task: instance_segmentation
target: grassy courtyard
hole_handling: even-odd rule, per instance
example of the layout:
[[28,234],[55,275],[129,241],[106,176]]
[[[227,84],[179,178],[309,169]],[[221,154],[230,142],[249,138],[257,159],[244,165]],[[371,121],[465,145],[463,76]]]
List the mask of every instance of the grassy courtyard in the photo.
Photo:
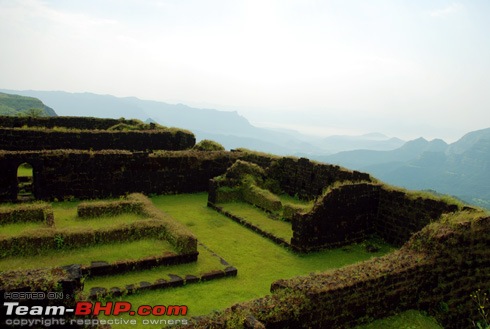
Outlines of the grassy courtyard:
[[[163,290],[145,291],[118,298],[132,303],[135,307],[142,305],[187,305],[188,312],[185,318],[201,315],[229,307],[234,304],[270,294],[270,286],[273,281],[337,268],[383,255],[393,250],[391,246],[375,241],[381,248],[376,254],[366,251],[364,242],[340,248],[307,254],[298,254],[286,248],[277,245],[206,206],[207,202],[207,193],[198,194],[153,196],[151,199],[156,207],[172,216],[176,220],[190,229],[204,246],[199,246],[199,259],[196,263],[168,266],[160,266],[150,270],[138,271],[117,275],[85,279],[85,294],[92,287],[107,287],[122,286],[143,281],[153,282],[170,274],[183,276],[187,274],[198,275],[211,270],[222,269],[226,266],[220,262],[219,256],[238,269],[238,276]],[[101,245],[73,250],[55,250],[33,257],[4,258],[0,260],[0,271],[14,268],[21,269],[64,265],[73,263],[88,264],[92,261],[103,260],[108,262],[125,259],[134,259],[160,254],[165,251],[171,251],[172,247],[167,242],[156,239],[145,239],[136,241]],[[81,220],[76,217],[77,201],[53,203],[56,228],[76,229],[80,227],[93,227],[116,226],[141,219],[138,215],[126,214],[107,218],[103,217]],[[226,204],[226,210],[247,218],[255,224],[274,231],[278,235],[289,239],[292,233],[291,224],[270,218],[254,207],[244,204]],[[358,329],[385,328],[419,329],[426,328],[434,329],[441,328],[432,319],[414,311],[410,311],[387,319],[377,321]],[[38,229],[40,224],[13,224],[9,229],[13,235],[24,230]],[[136,328],[162,327],[145,325],[138,318]],[[115,328],[125,326],[112,325]]]

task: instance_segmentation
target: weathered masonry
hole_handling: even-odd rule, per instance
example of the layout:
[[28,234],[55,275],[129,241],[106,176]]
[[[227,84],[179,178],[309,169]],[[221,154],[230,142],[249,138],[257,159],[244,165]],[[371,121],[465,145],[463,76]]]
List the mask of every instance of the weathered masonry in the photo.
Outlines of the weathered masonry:
[[179,129],[162,127],[152,124],[144,124],[135,120],[122,120],[72,117],[58,117],[42,118],[4,117],[0,116],[0,150],[37,150],[76,149],[93,150],[116,149],[134,151],[165,150],[181,150],[191,148],[195,143],[195,137],[191,132]]
[[17,170],[20,164],[29,163],[33,169],[33,190],[35,198],[44,200],[61,199],[72,197],[83,199],[123,195],[134,192],[153,193],[186,193],[207,191],[210,179],[221,174],[238,159],[244,159],[271,167],[271,175],[281,181],[286,191],[295,195],[294,183],[298,183],[300,193],[311,195],[315,192],[321,192],[323,186],[342,180],[349,180],[358,177],[368,178],[369,175],[349,171],[336,166],[312,163],[306,159],[276,158],[269,156],[260,156],[246,152],[212,152],[189,150],[179,151],[133,152],[122,150],[89,151],[85,150],[47,150],[45,151],[0,151],[0,169],[3,174],[0,178],[0,201],[16,201],[18,191]]

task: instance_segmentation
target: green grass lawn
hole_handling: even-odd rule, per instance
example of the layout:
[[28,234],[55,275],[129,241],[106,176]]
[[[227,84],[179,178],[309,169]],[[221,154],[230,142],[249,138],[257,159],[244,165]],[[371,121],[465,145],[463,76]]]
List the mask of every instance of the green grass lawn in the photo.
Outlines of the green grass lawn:
[[[142,305],[148,300],[159,301],[163,303],[189,306],[189,316],[205,314],[229,307],[235,303],[261,297],[270,294],[270,284],[277,279],[286,278],[337,268],[385,254],[393,250],[389,245],[383,245],[378,253],[372,254],[365,251],[364,244],[355,244],[343,248],[323,251],[309,254],[297,254],[279,246],[206,207],[207,193],[175,196],[158,196],[151,199],[156,206],[170,214],[177,220],[186,225],[197,235],[200,240],[238,268],[238,277],[228,278],[213,282],[207,282],[160,292],[156,291],[139,294],[126,298],[135,305]],[[392,317],[373,322],[369,327],[360,327],[356,329],[386,328],[417,329],[441,329],[435,320],[416,311],[408,311]]]
[[245,220],[249,223],[267,232],[271,233],[275,236],[283,239],[288,242],[290,242],[293,232],[291,223],[276,219],[270,218],[267,213],[254,206],[244,202],[235,202],[231,203],[218,204],[225,210]]
[[[54,228],[59,229],[66,229],[75,230],[81,228],[85,228],[89,227],[93,229],[97,229],[111,227],[118,227],[123,224],[128,224],[137,220],[146,219],[144,216],[132,213],[121,214],[116,216],[103,216],[95,218],[79,218],[77,215],[77,208],[78,202],[58,202],[52,204],[55,221]],[[47,227],[44,223],[40,222],[29,223],[28,221],[24,223],[13,223],[0,226],[0,236],[13,236]]]
[[280,199],[282,204],[288,204],[286,203],[292,204],[306,206],[312,207],[314,202],[313,200],[311,201],[300,200],[300,199],[293,197],[287,194],[280,194],[282,195],[277,195]]
[[175,252],[174,248],[166,241],[155,239],[146,239],[131,242],[106,244],[71,250],[51,250],[35,256],[27,256],[9,257],[0,259],[0,271],[19,270],[61,266],[65,265],[76,264],[88,265],[93,261],[99,261],[114,262],[119,260],[140,259],[145,257],[162,255],[164,252],[169,251]]
[[[153,196],[151,201],[159,208],[187,227],[197,236],[198,240],[238,269],[238,276],[162,290],[140,292],[133,295],[121,297],[117,299],[131,302],[134,307],[142,305],[186,305],[190,309],[185,318],[207,314],[215,310],[220,310],[241,302],[262,297],[270,293],[270,286],[273,281],[316,272],[322,272],[366,260],[372,257],[381,256],[393,250],[389,245],[381,245],[380,251],[376,253],[366,252],[364,244],[355,244],[341,248],[306,254],[297,254],[266,239],[206,206],[207,202],[207,193]],[[0,271],[18,268],[22,269],[63,265],[74,263],[88,264],[92,261],[101,260],[110,262],[123,259],[134,259],[159,254],[171,246],[165,242],[156,240],[142,240],[132,242],[103,245],[68,251],[52,251],[40,256],[30,257],[19,257],[0,260]],[[115,276],[87,279],[85,291],[95,286],[111,287],[146,281],[152,282],[169,274],[185,275],[190,274],[196,275],[211,270],[224,268],[217,257],[199,245],[200,256],[197,263],[158,267],[154,269]],[[65,227],[81,225],[100,225],[110,223],[138,220],[134,217],[113,218],[82,220],[76,219],[76,202],[62,202],[54,204],[56,227]],[[373,322],[374,327],[360,327],[356,329],[385,328],[421,328],[440,329],[438,326],[422,326],[433,321],[418,312],[406,312],[397,316]],[[250,220],[263,220],[284,225],[281,229],[287,227],[290,237],[291,224],[270,219],[261,212],[257,213],[250,208]],[[161,328],[162,326],[144,325],[137,316],[138,325],[131,328]],[[113,328],[124,328],[124,325],[113,325]],[[409,325],[400,326],[401,322]]]
[[220,259],[210,251],[199,245],[198,248],[199,256],[197,262],[168,266],[159,266],[149,270],[135,271],[130,273],[111,276],[105,276],[101,277],[89,278],[85,281],[84,291],[88,293],[91,287],[101,287],[110,288],[115,286],[118,287],[123,287],[129,284],[135,284],[144,281],[152,283],[159,279],[164,279],[169,280],[170,278],[167,274],[172,274],[180,276],[183,278],[187,275],[191,275],[200,276],[205,273],[215,270],[224,270],[227,266],[220,263]]
[[265,296],[269,293],[271,283],[276,280],[340,267],[368,259],[375,256],[380,256],[392,250],[389,246],[384,245],[378,253],[373,254],[366,252],[362,244],[353,245],[346,248],[330,250],[303,255],[297,254],[266,239],[226,217],[207,207],[207,193],[198,194],[157,196],[152,198],[155,205],[172,216],[178,221],[185,225],[197,236],[199,240],[238,269],[238,276],[234,278],[228,278],[181,287],[167,290],[143,292],[122,298],[136,305],[142,305],[150,302],[154,305],[186,305],[190,308],[187,317],[201,315],[229,307],[236,303]]
[[123,224],[127,224],[142,219],[146,219],[144,216],[132,213],[126,213],[115,216],[110,216],[110,215],[93,218],[79,218],[77,215],[77,208],[78,202],[61,202],[53,204],[53,209],[55,221],[55,228],[84,228],[89,227],[93,229],[112,227],[118,227]]
[[46,228],[48,227],[45,223],[41,222],[23,222],[21,223],[13,223],[2,225],[0,225],[0,237],[7,237],[12,236],[19,235],[23,233],[27,233],[29,231],[34,231],[40,228]]

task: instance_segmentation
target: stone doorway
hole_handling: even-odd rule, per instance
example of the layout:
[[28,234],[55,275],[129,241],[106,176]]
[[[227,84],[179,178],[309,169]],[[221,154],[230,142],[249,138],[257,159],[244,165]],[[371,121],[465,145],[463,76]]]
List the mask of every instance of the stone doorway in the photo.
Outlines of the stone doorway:
[[33,185],[34,187],[34,179],[33,168],[31,164],[27,162],[20,164],[17,170],[17,178],[18,190],[17,197],[18,201],[30,201],[35,199]]

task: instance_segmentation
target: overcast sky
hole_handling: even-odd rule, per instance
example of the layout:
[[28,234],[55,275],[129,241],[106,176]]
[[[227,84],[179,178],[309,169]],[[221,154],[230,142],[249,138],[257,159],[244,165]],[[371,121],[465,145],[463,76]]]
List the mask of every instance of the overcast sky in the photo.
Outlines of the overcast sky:
[[255,124],[297,128],[305,132],[325,134],[357,134],[377,131],[402,138],[439,137],[451,143],[468,131],[490,127],[490,1],[400,0],[143,0],[0,0],[0,88],[22,90],[57,90],[128,96],[238,112]]

